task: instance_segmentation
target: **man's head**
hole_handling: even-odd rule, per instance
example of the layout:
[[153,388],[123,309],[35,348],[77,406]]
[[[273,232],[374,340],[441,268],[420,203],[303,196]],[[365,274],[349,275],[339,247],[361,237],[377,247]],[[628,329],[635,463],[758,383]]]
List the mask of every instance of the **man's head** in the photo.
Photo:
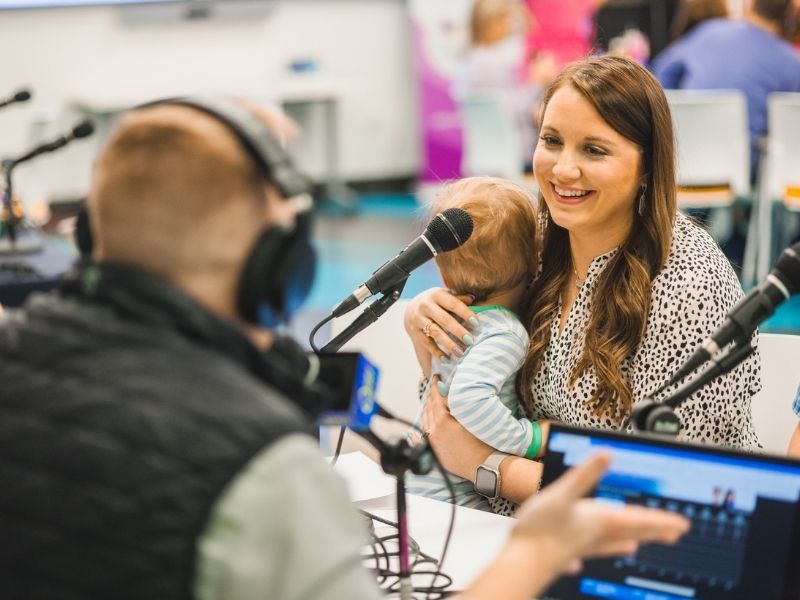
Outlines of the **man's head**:
[[[172,104],[161,104],[133,111],[123,118],[98,159],[93,176],[89,205],[96,261],[137,267],[160,275],[225,317],[237,317],[237,290],[243,267],[260,233],[273,224],[292,224],[295,210],[268,181],[231,129],[217,118],[192,107]],[[260,110],[257,114],[278,139],[288,132],[288,122],[275,113]]]

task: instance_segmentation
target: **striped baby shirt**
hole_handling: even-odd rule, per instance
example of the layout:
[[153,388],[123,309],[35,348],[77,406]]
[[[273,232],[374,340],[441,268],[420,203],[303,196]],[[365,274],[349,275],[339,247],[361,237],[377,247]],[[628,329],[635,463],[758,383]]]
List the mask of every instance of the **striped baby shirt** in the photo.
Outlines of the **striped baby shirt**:
[[[448,402],[451,414],[468,430],[483,442],[500,451],[526,457],[531,447],[534,437],[531,420],[519,417],[519,403],[515,388],[515,377],[525,358],[528,342],[527,331],[514,313],[500,306],[476,306],[471,308],[476,315],[479,325],[472,333],[474,343],[467,347],[461,359],[433,359],[432,374],[438,374],[449,389]],[[450,495],[441,473],[435,469],[425,476],[408,476],[407,492],[450,502]],[[475,492],[472,482],[450,474],[456,493],[456,504],[490,511],[488,500]],[[415,422],[419,428],[422,424],[423,400]],[[428,398],[427,388],[421,398]]]

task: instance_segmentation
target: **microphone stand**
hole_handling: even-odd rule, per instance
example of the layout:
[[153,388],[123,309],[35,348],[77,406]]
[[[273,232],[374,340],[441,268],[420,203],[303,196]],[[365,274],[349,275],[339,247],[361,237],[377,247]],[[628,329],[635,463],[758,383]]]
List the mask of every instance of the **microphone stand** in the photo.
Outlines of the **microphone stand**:
[[687,398],[692,394],[720,375],[728,373],[753,353],[752,341],[748,340],[740,346],[736,346],[724,355],[716,359],[712,358],[712,365],[700,372],[697,376],[680,387],[670,396],[662,402],[655,401],[652,396],[646,399],[634,407],[627,422],[623,426],[623,430],[631,423],[636,431],[670,435],[677,435],[681,427],[680,421],[675,413],[675,409]]
[[338,352],[341,347],[379,318],[398,300],[404,288],[408,278],[407,277],[388,290],[387,290],[383,296],[366,307],[358,317],[346,328],[321,348],[320,353],[333,352]]
[[[399,558],[399,593],[401,600],[413,600],[413,587],[410,568],[408,522],[406,495],[405,473],[410,470],[416,474],[425,474],[431,471],[433,464],[433,456],[429,445],[426,441],[413,447],[404,436],[395,442],[387,442],[378,437],[370,428],[363,430],[352,430],[366,440],[379,451],[382,470],[387,474],[396,477],[396,497],[398,528]],[[383,296],[366,307],[358,317],[346,328],[321,348],[320,353],[334,353],[355,336],[383,315],[399,298],[407,281],[407,277],[386,291]]]
[[386,474],[396,476],[396,496],[398,531],[398,551],[400,567],[399,572],[399,593],[401,600],[413,600],[413,587],[411,576],[409,549],[408,515],[406,499],[405,473],[410,470],[414,474],[427,474],[433,467],[433,454],[427,441],[413,446],[404,437],[395,442],[387,442],[378,437],[369,429],[354,432],[368,441],[374,447],[379,450],[382,468]]

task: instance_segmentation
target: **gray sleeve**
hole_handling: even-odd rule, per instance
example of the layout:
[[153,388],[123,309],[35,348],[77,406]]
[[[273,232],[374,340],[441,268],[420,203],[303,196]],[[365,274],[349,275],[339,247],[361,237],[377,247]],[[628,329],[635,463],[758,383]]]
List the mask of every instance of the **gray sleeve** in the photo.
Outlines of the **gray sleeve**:
[[273,598],[285,600],[337,600],[343,598],[354,600],[372,600],[382,597],[375,581],[362,566],[361,551],[365,544],[366,533],[350,503],[344,484],[320,455],[312,440],[303,435],[291,435],[277,442],[255,457],[227,488],[216,504],[206,530],[198,543],[198,560],[195,592],[199,600],[251,600]]

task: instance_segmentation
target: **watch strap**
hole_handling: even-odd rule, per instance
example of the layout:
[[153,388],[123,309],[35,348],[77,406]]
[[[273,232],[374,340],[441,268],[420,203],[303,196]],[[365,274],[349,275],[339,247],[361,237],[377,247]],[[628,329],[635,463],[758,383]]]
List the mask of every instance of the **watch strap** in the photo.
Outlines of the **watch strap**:
[[[484,462],[478,467],[476,475],[475,491],[480,494],[488,498],[496,498],[499,494],[501,479],[499,466],[509,454],[496,450],[490,454]],[[483,478],[481,476],[481,472],[488,472],[492,474],[494,479],[493,484],[493,490],[482,484],[479,485],[479,479],[482,483]]]
[[499,467],[502,462],[509,454],[498,450],[493,451],[482,464],[481,466],[499,472]]

